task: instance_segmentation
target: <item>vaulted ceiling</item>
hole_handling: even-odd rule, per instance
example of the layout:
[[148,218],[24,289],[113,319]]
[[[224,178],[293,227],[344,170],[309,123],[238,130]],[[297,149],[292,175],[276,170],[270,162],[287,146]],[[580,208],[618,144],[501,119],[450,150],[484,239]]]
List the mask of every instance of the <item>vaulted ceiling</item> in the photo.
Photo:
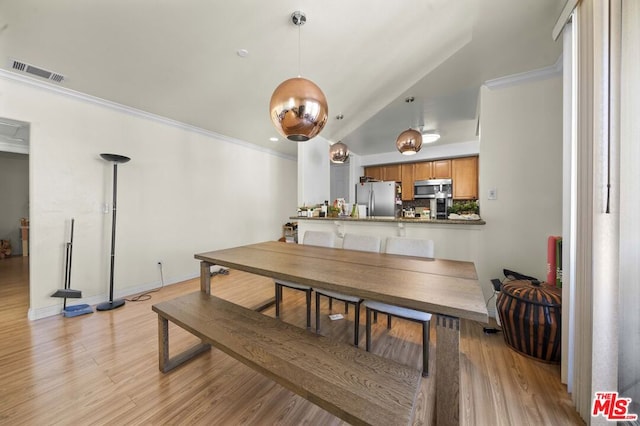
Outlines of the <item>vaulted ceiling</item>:
[[[560,0],[322,0],[235,1],[173,0],[55,0],[4,0],[0,2],[0,66],[9,71],[15,60],[57,73],[65,78],[57,85],[163,116],[229,137],[236,138],[289,155],[295,155],[298,145],[279,136],[269,119],[269,101],[274,88],[285,79],[299,75],[314,81],[324,92],[329,102],[329,120],[321,135],[331,141],[343,140],[358,155],[393,151],[396,135],[410,126],[436,130],[443,135],[439,143],[475,141],[479,87],[486,80],[549,66],[555,63],[561,53],[561,44],[552,40],[551,31],[564,2]],[[290,15],[298,9],[307,15],[307,23],[299,28],[291,23]],[[408,95],[417,98],[413,105],[403,102]],[[336,114],[344,114],[344,120],[335,120]],[[276,143],[268,140],[274,136],[280,137]],[[240,49],[246,50],[246,57],[238,54]]]

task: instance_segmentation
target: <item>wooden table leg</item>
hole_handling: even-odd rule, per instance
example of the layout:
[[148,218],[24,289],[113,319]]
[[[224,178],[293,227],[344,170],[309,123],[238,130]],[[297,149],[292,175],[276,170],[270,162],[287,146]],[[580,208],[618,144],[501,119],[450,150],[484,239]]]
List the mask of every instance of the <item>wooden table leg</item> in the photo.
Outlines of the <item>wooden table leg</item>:
[[200,283],[201,291],[209,295],[211,294],[210,286],[211,280],[211,265],[209,262],[201,261],[200,266]]
[[436,330],[436,424],[439,426],[460,425],[460,390],[459,392],[460,370],[459,337],[460,337],[460,319],[443,315],[437,315]]
[[168,336],[168,320],[158,315],[158,338],[159,360],[159,370],[166,373],[165,369],[169,360],[169,347]]

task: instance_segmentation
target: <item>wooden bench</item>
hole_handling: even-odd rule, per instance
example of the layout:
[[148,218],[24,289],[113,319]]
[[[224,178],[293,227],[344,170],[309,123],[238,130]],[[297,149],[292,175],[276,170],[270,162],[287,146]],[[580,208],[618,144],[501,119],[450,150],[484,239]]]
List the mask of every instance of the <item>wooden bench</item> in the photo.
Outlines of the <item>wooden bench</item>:
[[[382,425],[409,424],[413,414],[413,407],[421,376],[419,371],[344,343],[332,340],[202,292],[197,292],[153,305],[152,309],[158,314],[159,326],[159,367],[162,372],[167,372],[213,346],[340,418],[352,424],[378,424]],[[168,321],[172,322],[201,339],[202,343],[173,357],[169,357]]]

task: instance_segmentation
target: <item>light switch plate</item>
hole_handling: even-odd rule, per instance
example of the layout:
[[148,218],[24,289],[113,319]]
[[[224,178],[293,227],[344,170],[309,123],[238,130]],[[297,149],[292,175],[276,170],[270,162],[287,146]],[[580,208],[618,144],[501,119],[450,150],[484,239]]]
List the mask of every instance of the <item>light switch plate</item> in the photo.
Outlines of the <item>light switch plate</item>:
[[488,199],[491,200],[497,200],[497,190],[496,188],[492,188],[488,190]]

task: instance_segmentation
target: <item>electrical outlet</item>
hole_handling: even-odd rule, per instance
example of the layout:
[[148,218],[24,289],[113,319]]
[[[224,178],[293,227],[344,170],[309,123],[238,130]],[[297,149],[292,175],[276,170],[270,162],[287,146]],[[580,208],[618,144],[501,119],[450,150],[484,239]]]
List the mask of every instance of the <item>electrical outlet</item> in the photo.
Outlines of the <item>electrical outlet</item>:
[[496,188],[492,188],[488,190],[488,199],[491,200],[497,200],[497,190]]

